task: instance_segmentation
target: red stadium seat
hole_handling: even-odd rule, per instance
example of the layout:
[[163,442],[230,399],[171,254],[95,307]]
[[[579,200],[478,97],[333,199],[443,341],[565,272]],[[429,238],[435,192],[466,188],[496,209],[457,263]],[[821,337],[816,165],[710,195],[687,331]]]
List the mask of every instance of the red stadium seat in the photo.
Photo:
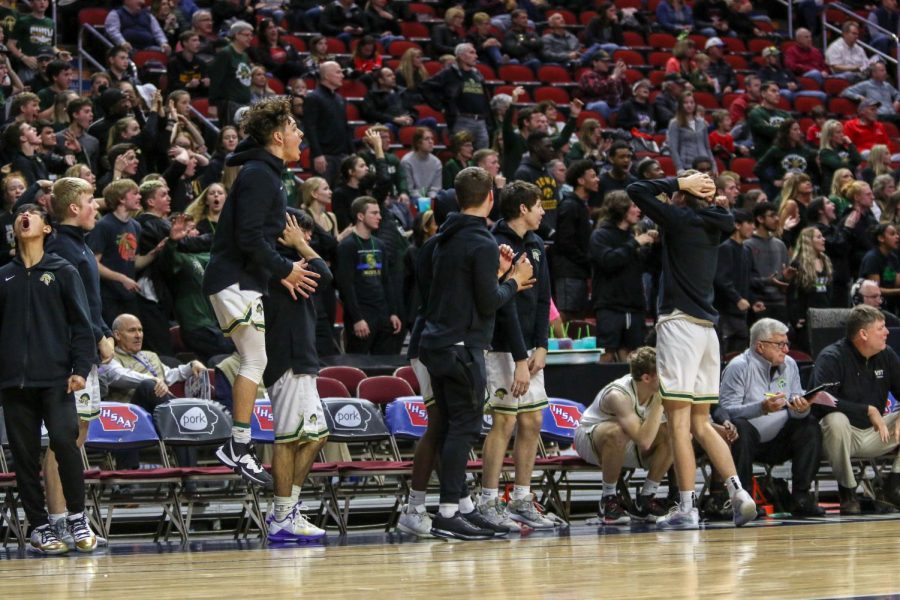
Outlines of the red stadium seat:
[[748,47],[748,51],[754,54],[761,54],[762,50],[773,45],[777,47],[777,43],[774,43],[771,39],[761,38],[754,38],[749,40]]
[[406,381],[417,395],[421,393],[418,379],[412,367],[408,365],[397,368],[394,372],[393,375]]
[[417,127],[413,126],[404,126],[399,129],[398,138],[398,143],[406,147],[412,147],[412,140],[415,133]]
[[363,370],[350,366],[330,366],[320,369],[319,374],[320,377],[328,377],[339,381],[344,384],[347,390],[356,390],[360,381],[364,380],[367,376]]
[[[642,33],[633,31],[623,31],[624,46],[633,48],[638,47],[646,47],[646,41]],[[584,21],[583,17],[584,12],[582,16],[582,21]],[[595,17],[596,13],[594,13]]]
[[389,51],[391,56],[399,58],[410,48],[415,48],[421,50],[421,46],[417,43],[413,41],[401,40],[396,40],[390,44]]
[[648,37],[648,44],[651,48],[660,49],[669,49],[673,48],[677,40],[676,40],[675,36],[667,33],[651,33]]
[[731,66],[735,70],[749,70],[749,65],[747,61],[743,56],[735,54],[727,54],[723,56],[723,60]]
[[283,83],[280,79],[276,78],[268,78],[267,82],[269,87],[277,94],[281,95],[285,94],[285,87]]
[[632,85],[636,82],[644,78],[644,75],[640,70],[628,68],[625,72],[625,77],[629,85]]
[[523,65],[517,65],[509,64],[500,66],[499,71],[499,79],[508,82],[522,82],[529,83],[535,81],[534,73],[531,68]]
[[401,22],[400,27],[402,35],[408,39],[413,40],[419,39],[428,40],[431,38],[431,34],[428,28],[424,24],[417,22]]
[[797,96],[794,100],[794,107],[795,111],[804,114],[809,114],[814,107],[819,106],[824,106],[821,100],[817,98],[802,96]]
[[696,48],[700,51],[705,49],[705,45],[708,39],[707,36],[700,34],[692,34],[687,37],[694,42]]
[[545,83],[571,83],[572,81],[570,74],[565,68],[553,65],[539,67],[538,74],[538,80]]
[[739,175],[743,182],[754,181],[758,181],[754,170],[757,161],[754,158],[746,157],[736,157],[731,162],[730,169]]
[[104,26],[105,20],[110,10],[103,8],[84,8],[79,11],[78,16],[79,25],[83,25],[88,24],[94,26]]
[[838,78],[826,78],[823,85],[823,89],[828,97],[837,96],[846,88],[850,86],[850,82],[844,79]]
[[644,55],[637,51],[625,49],[619,49],[613,52],[612,57],[615,62],[621,60],[628,66],[642,66],[647,64],[645,60]]
[[410,2],[408,6],[409,11],[417,15],[422,15],[431,18],[436,18],[436,11],[434,7],[428,4],[414,2]]
[[668,61],[673,56],[671,52],[653,51],[649,55],[647,61],[649,65],[660,69],[664,69]]
[[160,63],[164,66],[168,64],[168,55],[160,51],[146,50],[139,50],[134,53],[133,61],[138,68],[143,67],[147,62],[156,61]]
[[[489,81],[494,81],[498,80],[498,76],[494,70],[491,66],[483,63],[477,63],[476,67],[485,79]],[[439,65],[441,63],[436,63]]]
[[283,34],[281,37],[282,40],[292,45],[297,52],[306,52],[307,50],[306,44],[302,38],[293,35],[287,34]]
[[[509,84],[505,84],[494,87],[493,95],[504,94],[511,95],[516,86]],[[524,89],[522,94],[519,96],[518,101],[522,103],[529,103],[533,101],[532,97],[528,90]]]
[[316,385],[318,394],[321,398],[338,397],[347,398],[351,397],[349,392],[344,384],[339,380],[329,377],[321,376],[316,377]]
[[853,116],[857,111],[857,105],[849,99],[839,97],[835,98],[831,98],[828,103],[828,112],[832,114],[847,116]]
[[327,52],[330,54],[343,54],[347,53],[347,49],[345,43],[341,39],[330,37],[326,37],[327,47]]
[[568,104],[570,101],[569,93],[564,88],[556,87],[543,86],[536,89],[534,93],[534,100],[537,102],[541,102],[545,100],[551,100],[559,104]]
[[733,52],[746,53],[747,49],[742,39],[735,37],[727,36],[723,36],[722,39],[726,46],[729,52]]
[[802,90],[811,91],[818,91],[822,89],[822,87],[817,80],[809,77],[801,76],[797,78],[799,85]]
[[364,83],[358,80],[345,79],[339,91],[342,96],[347,99],[362,99],[368,91]]
[[697,104],[711,110],[715,110],[721,107],[718,99],[713,93],[698,91],[693,92]]
[[191,98],[191,104],[199,113],[205,117],[209,118],[209,102],[208,98]]
[[430,76],[432,76],[439,72],[442,68],[441,62],[437,61],[427,61],[422,64]]
[[447,123],[443,113],[437,110],[426,104],[421,104],[415,106],[420,118],[424,118],[431,117],[435,119],[438,123]]
[[351,122],[354,121],[362,121],[358,106],[352,103],[348,102],[345,105],[345,112],[347,120]]
[[398,397],[415,395],[414,391],[408,382],[403,378],[392,376],[373,376],[365,379],[359,383],[356,392],[356,397],[365,399],[377,405],[392,403]]

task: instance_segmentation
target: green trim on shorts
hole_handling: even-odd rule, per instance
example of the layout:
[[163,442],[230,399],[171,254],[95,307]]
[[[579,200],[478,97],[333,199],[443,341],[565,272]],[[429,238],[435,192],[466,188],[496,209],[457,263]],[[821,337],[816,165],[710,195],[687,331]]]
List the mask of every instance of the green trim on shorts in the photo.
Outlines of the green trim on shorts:
[[80,421],[88,422],[99,418],[100,414],[100,409],[87,415],[79,413],[78,416]]
[[661,383],[660,386],[660,395],[663,400],[689,402],[699,404],[717,404],[719,400],[719,395],[708,395],[698,396],[685,392],[670,392],[664,389]]
[[534,403],[524,406],[519,406],[515,408],[504,406],[494,406],[489,400],[484,407],[484,412],[487,414],[494,412],[501,414],[512,415],[516,415],[530,412],[534,412],[542,410],[549,405],[549,399],[545,398]]
[[243,316],[232,321],[225,327],[222,328],[223,334],[229,337],[233,331],[238,327],[244,325],[252,326],[263,333],[265,332],[265,323],[256,323],[252,321],[253,306],[251,305]]
[[290,443],[300,441],[305,443],[310,442],[316,442],[328,437],[330,432],[327,428],[313,433],[302,433],[302,423],[296,432],[281,436],[275,435],[275,444]]
[[423,398],[423,403],[426,409],[431,407],[435,405],[436,403],[434,396],[432,396],[428,398],[427,399]]

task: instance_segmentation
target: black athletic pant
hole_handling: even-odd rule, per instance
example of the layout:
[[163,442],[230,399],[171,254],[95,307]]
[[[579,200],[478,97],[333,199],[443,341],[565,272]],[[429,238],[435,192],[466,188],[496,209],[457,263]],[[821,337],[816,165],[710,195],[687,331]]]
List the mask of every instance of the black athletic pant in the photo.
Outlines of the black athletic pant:
[[67,509],[72,514],[83,512],[85,505],[85,491],[82,459],[77,444],[79,425],[75,402],[71,395],[67,393],[65,387],[46,388],[9,388],[2,390],[2,394],[5,422],[10,448],[15,464],[16,479],[21,501],[26,515],[33,528],[49,523],[41,474],[41,422],[45,424],[49,435],[50,447],[55,453]]
[[392,327],[387,317],[364,317],[370,329],[370,335],[365,338],[359,338],[354,333],[352,323],[345,324],[347,337],[346,352],[350,354],[390,355],[398,353]]
[[483,351],[462,346],[452,346],[448,348],[436,349],[420,348],[420,358],[427,368],[431,377],[435,401],[444,416],[442,426],[438,431],[438,450],[439,454],[438,473],[440,481],[440,503],[456,504],[467,491],[466,478],[466,467],[470,452],[481,431],[486,382],[485,367]]
[[737,472],[742,484],[749,489],[752,476],[754,462],[776,465],[792,460],[792,489],[793,493],[808,492],[819,466],[822,449],[822,434],[818,421],[811,416],[800,419],[790,418],[774,439],[764,443],[760,442],[760,437],[755,427],[746,419],[740,418],[732,421],[739,433],[739,437],[732,445],[731,449]]

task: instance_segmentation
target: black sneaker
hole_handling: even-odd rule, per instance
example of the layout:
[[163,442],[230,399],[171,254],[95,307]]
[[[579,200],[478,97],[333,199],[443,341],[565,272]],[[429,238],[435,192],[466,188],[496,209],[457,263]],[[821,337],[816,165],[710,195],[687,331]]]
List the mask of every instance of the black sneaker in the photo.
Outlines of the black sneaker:
[[464,519],[477,528],[492,531],[494,535],[501,536],[508,534],[510,530],[509,527],[499,524],[495,524],[483,516],[477,509],[468,513],[459,513],[462,517]]
[[602,498],[600,503],[601,507],[601,516],[604,525],[622,525],[630,523],[630,518],[617,495],[609,495]]
[[655,522],[657,518],[666,515],[668,511],[664,501],[660,500],[653,496],[648,496],[638,495],[633,504],[633,508],[627,512],[634,521]]
[[216,457],[225,465],[232,468],[236,473],[240,474],[245,481],[267,488],[271,488],[273,484],[272,476],[266,471],[256,456],[253,445],[235,443],[233,438],[216,450]]
[[732,520],[733,516],[733,512],[731,506],[731,502],[726,491],[715,491],[707,495],[699,509],[703,519],[710,521]]
[[458,512],[452,517],[445,517],[438,513],[433,517],[432,522],[431,534],[436,537],[448,539],[473,540],[486,540],[494,537],[494,532],[490,529],[483,529],[474,525],[467,520]]
[[793,516],[807,516],[818,517],[823,516],[827,513],[823,508],[816,503],[812,494],[810,492],[793,494],[793,506],[791,511]]

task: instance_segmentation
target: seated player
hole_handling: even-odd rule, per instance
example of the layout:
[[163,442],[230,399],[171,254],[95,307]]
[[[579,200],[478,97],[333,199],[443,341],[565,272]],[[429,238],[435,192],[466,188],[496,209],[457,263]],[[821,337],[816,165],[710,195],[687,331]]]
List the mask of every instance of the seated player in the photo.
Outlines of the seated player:
[[659,389],[655,349],[642,346],[628,356],[630,373],[610,383],[599,392],[593,402],[584,413],[575,434],[575,448],[581,459],[602,467],[603,485],[600,512],[604,525],[623,524],[631,520],[616,492],[616,485],[622,469],[649,468],[647,478],[630,514],[632,519],[651,522],[666,514],[665,504],[655,497],[662,477],[672,465],[673,459]]

